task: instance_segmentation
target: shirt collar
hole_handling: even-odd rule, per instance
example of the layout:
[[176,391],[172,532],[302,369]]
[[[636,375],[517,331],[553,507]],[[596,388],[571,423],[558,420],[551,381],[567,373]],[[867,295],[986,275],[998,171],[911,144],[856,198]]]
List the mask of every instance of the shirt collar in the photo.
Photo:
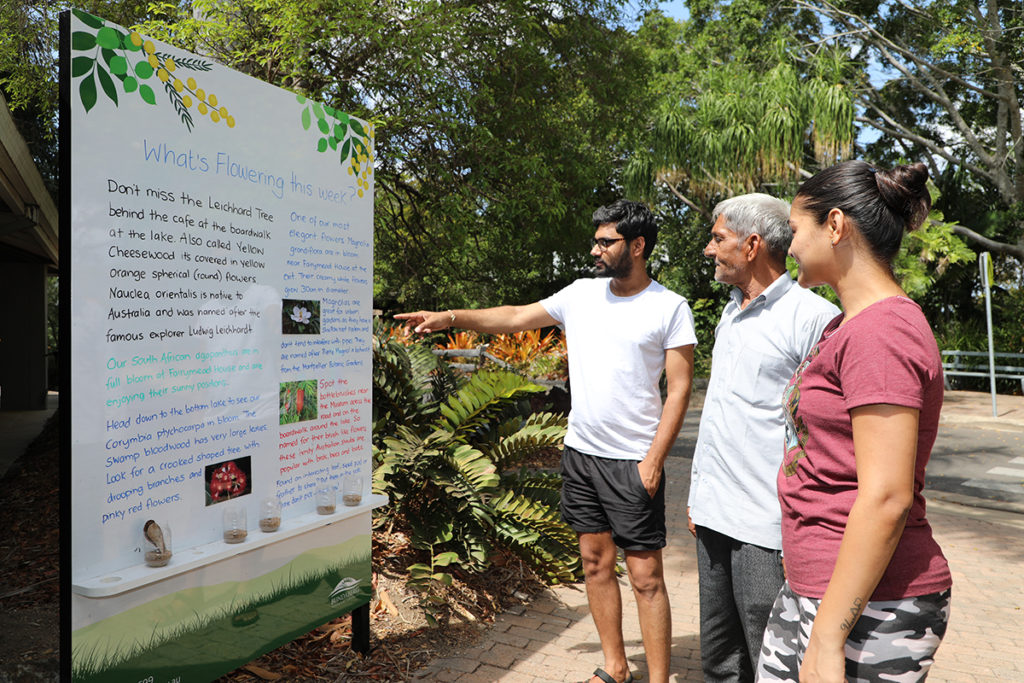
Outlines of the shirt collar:
[[[761,303],[767,305],[781,298],[794,285],[794,281],[791,277],[788,272],[784,272],[764,290],[748,304],[744,311],[751,310]],[[742,299],[742,293],[738,288],[734,287],[731,292],[731,302],[738,308]]]

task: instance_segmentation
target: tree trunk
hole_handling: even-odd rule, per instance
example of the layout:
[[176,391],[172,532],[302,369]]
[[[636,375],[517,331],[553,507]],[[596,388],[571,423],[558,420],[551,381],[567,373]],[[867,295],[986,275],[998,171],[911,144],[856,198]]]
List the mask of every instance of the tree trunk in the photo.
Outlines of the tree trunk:
[[968,240],[977,244],[989,251],[1013,257],[1024,264],[1024,245],[1020,244],[1012,244],[995,241],[977,233],[970,229],[960,225],[954,225],[951,229],[953,233],[963,236]]

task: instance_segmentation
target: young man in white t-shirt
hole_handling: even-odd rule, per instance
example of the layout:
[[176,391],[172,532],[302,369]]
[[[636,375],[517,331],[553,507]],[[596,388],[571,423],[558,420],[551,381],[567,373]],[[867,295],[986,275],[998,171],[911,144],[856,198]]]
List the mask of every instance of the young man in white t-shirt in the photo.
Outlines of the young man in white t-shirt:
[[[663,463],[678,434],[689,401],[695,341],[692,312],[683,298],[650,279],[645,266],[657,240],[657,224],[651,212],[640,203],[621,200],[595,211],[592,255],[597,279],[580,279],[548,298],[531,304],[473,310],[423,311],[396,315],[424,333],[456,327],[488,333],[509,333],[561,324],[566,332],[572,405],[562,464],[562,516],[578,535],[589,603],[602,646],[605,664],[595,672],[589,683],[621,683],[633,681],[625,656],[621,622],[621,598],[615,572],[616,546],[622,548],[636,599],[651,683],[667,683],[671,638],[669,603],[663,575],[662,550],[665,544],[665,515]],[[667,393],[663,404],[658,382],[664,370],[667,381]]]

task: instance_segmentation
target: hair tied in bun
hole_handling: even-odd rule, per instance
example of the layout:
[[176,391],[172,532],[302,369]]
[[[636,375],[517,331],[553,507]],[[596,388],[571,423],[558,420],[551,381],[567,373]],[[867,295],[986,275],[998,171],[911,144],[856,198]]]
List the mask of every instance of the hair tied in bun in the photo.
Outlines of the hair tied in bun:
[[804,182],[796,193],[803,209],[810,212],[818,224],[824,224],[831,209],[838,208],[851,219],[879,261],[890,265],[899,251],[904,231],[917,229],[927,217],[930,206],[930,196],[926,185],[929,175],[927,166],[920,162],[887,170],[859,160],[842,162],[819,172]]

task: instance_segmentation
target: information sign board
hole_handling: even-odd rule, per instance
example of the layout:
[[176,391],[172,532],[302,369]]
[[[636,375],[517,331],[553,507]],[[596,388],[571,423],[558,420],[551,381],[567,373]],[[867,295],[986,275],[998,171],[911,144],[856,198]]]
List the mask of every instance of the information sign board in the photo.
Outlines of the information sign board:
[[369,511],[378,498],[370,495],[373,125],[94,16],[75,10],[62,16],[62,140],[66,163],[63,274],[70,279],[70,352],[71,664],[75,680],[208,680],[369,599]]

